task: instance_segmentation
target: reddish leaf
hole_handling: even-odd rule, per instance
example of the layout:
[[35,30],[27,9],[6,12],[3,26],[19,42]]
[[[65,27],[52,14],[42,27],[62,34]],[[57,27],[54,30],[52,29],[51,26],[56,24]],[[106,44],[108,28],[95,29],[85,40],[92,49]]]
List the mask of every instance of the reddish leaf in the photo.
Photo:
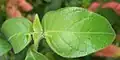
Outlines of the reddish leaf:
[[100,5],[100,3],[98,2],[93,2],[88,9],[88,10],[92,11],[96,11],[96,10]]
[[11,3],[7,3],[6,10],[8,16],[11,17],[21,17],[22,16],[20,12],[16,7],[17,6],[12,5]]
[[[119,16],[120,14],[120,3],[113,1],[109,2],[108,2],[102,5],[102,8],[110,8],[114,10]],[[88,10],[92,11],[96,11],[96,10],[100,5],[100,3],[98,2],[93,2],[88,9]]]
[[33,9],[33,7],[28,3],[24,0],[18,0],[18,6],[22,8],[22,10],[27,11],[29,11]]

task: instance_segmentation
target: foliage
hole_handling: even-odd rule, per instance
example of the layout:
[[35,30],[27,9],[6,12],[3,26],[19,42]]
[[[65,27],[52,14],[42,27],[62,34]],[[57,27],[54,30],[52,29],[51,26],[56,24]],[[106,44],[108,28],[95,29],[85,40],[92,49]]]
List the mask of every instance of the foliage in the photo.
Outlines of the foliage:
[[[113,57],[119,57],[120,55],[120,50],[119,46],[120,42],[119,43],[120,38],[119,34],[120,30],[120,7],[119,9],[120,4],[120,0],[1,0],[0,3],[0,29],[1,27],[0,34],[0,60],[98,60],[98,59],[107,60],[112,59],[110,60],[114,60],[118,59]],[[101,56],[96,58],[96,56]]]

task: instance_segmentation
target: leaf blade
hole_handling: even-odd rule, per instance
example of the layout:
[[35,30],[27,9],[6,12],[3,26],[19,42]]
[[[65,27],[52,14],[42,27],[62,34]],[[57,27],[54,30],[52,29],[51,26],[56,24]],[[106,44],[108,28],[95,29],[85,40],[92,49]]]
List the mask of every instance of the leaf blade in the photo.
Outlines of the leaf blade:
[[35,18],[35,19],[33,23],[33,27],[34,35],[33,33],[34,46],[36,50],[37,50],[39,42],[42,37],[43,29],[42,31],[42,27],[38,16],[36,13]]
[[[110,44],[111,44],[115,37],[115,33],[110,24],[107,20],[107,19],[95,13],[90,12],[84,9],[76,7],[69,7],[61,9],[60,9],[56,11],[47,13],[44,17],[43,20],[42,25],[43,23],[45,34],[44,32],[46,40],[48,44],[54,52],[55,52],[59,55],[63,56],[64,57],[73,58],[77,57],[84,56],[97,51],[104,48],[104,47],[109,45]],[[52,23],[48,23],[51,21],[52,21]],[[104,39],[102,42],[101,39]],[[101,44],[98,43],[101,42]]]
[[9,41],[11,44],[15,53],[18,53],[22,50],[30,43],[31,39],[31,34],[30,34],[32,31],[32,24],[28,19],[24,18],[12,18],[10,19],[5,21],[2,26],[1,30],[4,35],[5,35],[7,39],[11,39]]

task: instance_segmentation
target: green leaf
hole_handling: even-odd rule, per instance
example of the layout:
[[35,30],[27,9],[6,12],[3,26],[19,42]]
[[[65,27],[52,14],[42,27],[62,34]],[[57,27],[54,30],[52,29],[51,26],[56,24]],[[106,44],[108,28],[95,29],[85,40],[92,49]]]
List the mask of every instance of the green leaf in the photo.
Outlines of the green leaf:
[[67,8],[63,8],[56,11],[52,11],[47,13],[44,17],[42,21],[44,22],[42,22],[44,29],[44,33],[46,40],[48,44],[54,52],[55,52],[59,55],[64,57],[71,58],[79,57],[84,56],[97,51],[102,49],[112,43],[115,38],[115,33],[112,28],[110,24],[107,20],[107,19],[95,13],[87,11],[87,10],[82,8],[76,7],[65,7]]
[[11,49],[11,45],[7,42],[8,41],[0,37],[0,56],[4,55],[5,54]]
[[27,55],[25,59],[26,60],[48,60],[48,58],[42,54],[40,53],[39,53],[31,48],[30,48],[27,53]]
[[33,27],[34,35],[33,33],[34,46],[36,50],[37,50],[39,43],[40,39],[43,37],[42,34],[43,33],[42,26],[41,26],[39,18],[37,14],[36,13],[35,19],[33,23]]
[[11,44],[13,48],[15,53],[18,53],[22,50],[30,43],[31,39],[31,34],[30,34],[32,31],[32,24],[28,19],[22,18],[13,18],[6,20],[3,24],[1,30],[3,34],[4,32],[4,34],[7,38]]
[[43,32],[43,31],[39,18],[37,14],[35,15],[35,19],[33,23],[33,28],[34,32]]

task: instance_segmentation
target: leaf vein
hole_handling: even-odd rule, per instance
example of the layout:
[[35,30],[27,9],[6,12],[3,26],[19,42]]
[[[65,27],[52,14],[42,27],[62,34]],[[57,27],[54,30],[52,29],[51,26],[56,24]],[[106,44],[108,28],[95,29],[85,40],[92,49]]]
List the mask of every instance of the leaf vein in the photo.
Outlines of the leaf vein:
[[34,60],[36,60],[32,52],[30,50],[30,53],[33,57]]
[[77,32],[65,31],[48,31],[44,33],[59,33],[57,32],[62,33],[73,33],[78,34],[76,33],[81,34],[108,34],[113,35],[113,33],[107,32]]

